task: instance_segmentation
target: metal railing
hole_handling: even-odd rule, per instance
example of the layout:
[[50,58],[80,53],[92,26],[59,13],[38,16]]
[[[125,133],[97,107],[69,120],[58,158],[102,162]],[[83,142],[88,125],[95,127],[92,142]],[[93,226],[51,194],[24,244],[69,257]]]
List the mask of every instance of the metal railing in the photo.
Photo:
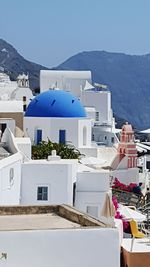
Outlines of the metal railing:
[[121,203],[125,205],[132,206],[136,206],[134,207],[139,208],[141,207],[145,204],[143,196],[130,192],[121,190],[114,188],[112,188],[112,195],[116,196],[117,199],[119,203]]

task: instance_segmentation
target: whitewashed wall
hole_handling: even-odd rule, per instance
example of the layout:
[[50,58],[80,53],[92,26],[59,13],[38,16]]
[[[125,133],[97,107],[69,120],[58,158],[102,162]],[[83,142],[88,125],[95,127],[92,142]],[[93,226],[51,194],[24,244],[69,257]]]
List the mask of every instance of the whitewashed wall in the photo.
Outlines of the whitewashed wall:
[[91,157],[97,157],[98,155],[98,149],[96,144],[96,147],[92,146],[94,147],[91,147],[87,148],[89,147],[84,147],[80,148],[80,150],[81,154]]
[[[91,120],[87,119],[88,120],[79,120],[78,123],[78,148],[91,147]],[[84,138],[84,137],[84,129],[86,133],[85,132],[86,138]],[[87,140],[84,140],[85,139]]]
[[22,138],[15,138],[15,142],[17,145],[19,150],[22,154],[24,157],[25,162],[27,159],[31,159],[31,142],[30,138],[24,137]]
[[17,113],[19,112],[23,112],[23,103],[22,101],[12,100],[4,101],[4,100],[2,101],[1,99],[0,104],[0,112],[14,112],[12,113],[17,112]]
[[119,235],[117,229],[108,229],[100,228],[94,229],[82,229],[58,230],[18,231],[14,232],[12,231],[8,231],[0,232],[0,252],[7,253],[7,259],[1,260],[0,265],[10,267],[50,267],[48,266],[57,267],[97,267],[101,266],[106,267],[120,267],[120,258]]
[[[73,183],[75,179],[76,175],[75,170],[76,172],[75,164],[76,166],[76,160],[71,160],[69,164],[68,161],[63,160],[63,163],[55,162],[49,162],[45,160],[37,161],[27,162],[22,165],[22,172],[21,195],[21,205],[32,205],[36,204],[40,205],[49,204],[68,204],[73,205]],[[37,200],[37,186],[48,186],[48,201],[41,201]]]
[[30,137],[32,145],[34,143],[35,139],[36,130],[38,129],[42,129],[43,130],[42,135],[43,140],[47,141],[47,139],[50,135],[50,132],[51,126],[49,118],[42,118],[38,117],[40,118],[30,117],[24,117],[24,130],[26,133],[28,137]]
[[[7,158],[0,160],[0,205],[18,205],[20,202],[20,194],[21,174],[21,164],[22,158],[19,153],[17,153]],[[13,176],[12,174],[13,171]]]
[[15,132],[15,124],[16,124],[14,119],[4,118],[0,118],[0,124],[6,124],[6,127],[8,127],[14,135]]
[[138,168],[131,168],[127,169],[117,170],[112,171],[112,177],[114,177],[115,179],[115,177],[119,179],[119,181],[126,184],[135,183],[139,183],[139,172]]
[[47,118],[25,117],[24,120],[24,129],[32,140],[32,144],[35,140],[35,137],[37,129],[42,129],[42,139],[46,141],[48,137],[52,142],[59,142],[59,130],[66,130],[66,141],[70,142],[78,148],[80,147],[84,147],[83,144],[83,130],[84,126],[86,127],[87,131],[87,142],[86,147],[89,147],[91,144],[91,121],[90,119],[74,118]]
[[6,128],[2,137],[2,142],[6,142],[7,146],[8,150],[9,148],[10,156],[6,157],[0,160],[0,204],[3,205],[16,205],[20,203],[20,195],[21,175],[21,169],[22,157],[15,142],[15,139],[9,128]]
[[51,140],[58,143],[59,141],[59,130],[66,130],[66,141],[71,142],[77,147],[78,147],[78,138],[79,140],[78,131],[78,119],[74,118],[51,118],[51,131],[50,136],[51,134]]
[[98,142],[100,144],[105,144],[107,146],[111,146],[115,144],[113,143],[118,143],[118,140],[115,134],[115,133],[112,132],[112,128],[111,127],[107,127],[107,130],[106,127],[100,126],[94,126],[92,129],[92,133],[94,141]]
[[84,212],[86,212],[92,215],[97,218],[100,218],[101,211],[104,204],[106,194],[109,190],[109,172],[96,172],[92,171],[94,172],[83,172],[77,173],[76,195],[75,206],[78,209]]
[[[83,118],[56,118],[51,118],[51,140],[55,142],[59,142],[59,130],[61,129],[65,129],[66,131],[66,141],[70,142],[75,145],[76,148],[85,147],[83,146],[87,147],[91,146],[91,120],[89,119]],[[86,129],[86,145],[83,144],[83,132],[84,126]]]
[[96,111],[99,112],[99,120],[100,124],[104,123],[111,124],[112,122],[112,118],[111,101],[111,93],[108,91],[82,91],[82,95],[81,100],[84,106],[95,107]]
[[87,80],[90,84],[91,82],[91,71],[76,71],[52,70],[41,70],[40,73],[40,92],[42,92],[48,90],[49,90],[49,88],[57,87],[58,88],[69,91],[75,95],[75,96],[80,97],[82,88],[84,88],[86,82]]
[[18,87],[16,86],[18,86],[16,81],[10,81],[10,79],[6,82],[8,83],[4,82],[2,83],[1,81],[0,86],[0,90],[1,94],[0,96],[0,100],[5,100],[3,99],[8,100],[9,100],[12,92]]
[[11,95],[11,99],[13,99],[23,101],[23,98],[25,95],[26,99],[26,104],[28,105],[30,103],[30,99],[33,99],[33,94],[30,88],[22,88],[18,87]]

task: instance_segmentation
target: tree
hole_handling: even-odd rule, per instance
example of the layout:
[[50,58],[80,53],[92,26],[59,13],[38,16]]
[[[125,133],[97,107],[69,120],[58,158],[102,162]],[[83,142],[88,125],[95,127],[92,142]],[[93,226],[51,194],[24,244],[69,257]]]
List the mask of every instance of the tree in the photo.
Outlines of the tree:
[[72,145],[71,146],[66,144],[58,143],[54,143],[52,142],[48,139],[47,143],[46,141],[44,141],[40,142],[40,144],[32,146],[32,159],[47,159],[48,156],[51,155],[52,150],[56,150],[57,155],[58,155],[63,159],[80,159],[81,155],[80,151],[78,150]]

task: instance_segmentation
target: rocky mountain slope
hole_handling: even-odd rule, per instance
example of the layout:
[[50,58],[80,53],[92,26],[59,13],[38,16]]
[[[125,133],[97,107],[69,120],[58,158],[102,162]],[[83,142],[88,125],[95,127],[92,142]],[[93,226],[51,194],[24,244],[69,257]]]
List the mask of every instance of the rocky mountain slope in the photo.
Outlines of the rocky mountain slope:
[[19,73],[20,74],[24,72],[26,75],[28,72],[30,79],[30,85],[32,89],[39,87],[39,77],[40,69],[48,69],[38,64],[33,63],[25,59],[20,55],[14,47],[2,39],[0,39],[0,69],[3,70],[3,68],[5,72],[9,74],[11,79],[16,79]]
[[145,128],[150,127],[150,55],[138,56],[133,56],[120,53],[110,53],[103,51],[94,51],[90,52],[86,52],[80,53],[70,58],[63,63],[57,67],[58,69],[75,70],[92,70],[93,82],[97,82],[107,84],[112,93],[112,104],[114,112],[120,117],[125,119],[134,124],[138,128]]

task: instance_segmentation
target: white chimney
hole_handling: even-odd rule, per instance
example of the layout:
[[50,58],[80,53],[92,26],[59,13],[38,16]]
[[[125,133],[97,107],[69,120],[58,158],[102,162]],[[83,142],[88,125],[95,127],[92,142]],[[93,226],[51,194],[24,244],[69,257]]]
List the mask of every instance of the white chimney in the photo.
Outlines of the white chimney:
[[56,150],[52,150],[51,154],[52,155],[48,156],[47,160],[50,161],[57,161],[61,159],[61,157],[56,154]]

